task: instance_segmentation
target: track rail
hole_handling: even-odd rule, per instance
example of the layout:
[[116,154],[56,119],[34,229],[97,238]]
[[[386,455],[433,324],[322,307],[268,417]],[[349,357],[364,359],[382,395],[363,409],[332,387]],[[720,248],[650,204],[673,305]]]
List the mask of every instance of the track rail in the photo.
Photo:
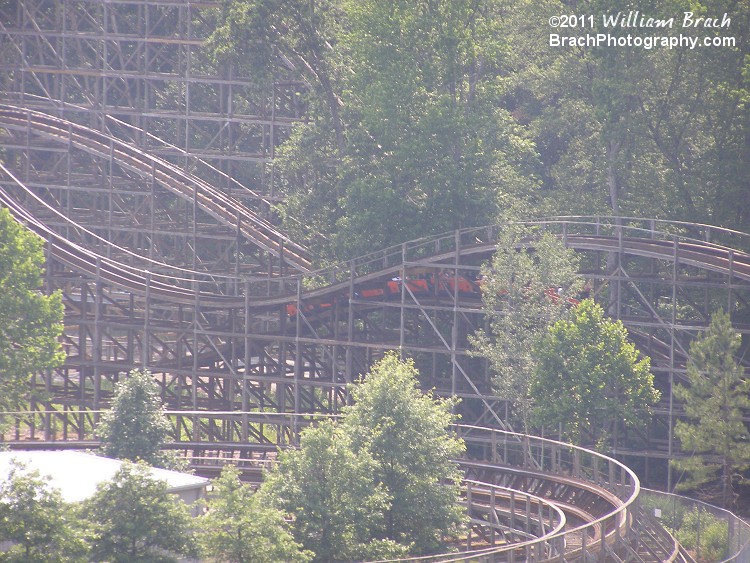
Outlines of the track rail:
[[[175,278],[133,267],[97,253],[69,241],[52,229],[40,222],[9,193],[0,187],[0,204],[9,209],[13,216],[46,241],[50,245],[49,255],[65,264],[73,270],[83,275],[103,280],[119,288],[144,295],[150,293],[178,303],[193,303],[198,299],[210,306],[222,307],[243,302],[236,297],[225,296],[218,293],[201,293],[197,291],[191,291],[174,283]],[[0,172],[20,183],[4,165],[0,164]],[[183,280],[194,284],[195,280]]]
[[[141,268],[128,265],[71,242],[39,221],[8,192],[0,187],[0,202],[11,210],[15,217],[52,245],[54,256],[83,274],[102,279],[122,289],[142,294],[151,293],[179,303],[198,303],[210,307],[242,307],[246,303],[243,296],[223,294],[214,289],[217,280],[242,288],[247,280],[240,277],[203,274],[177,269],[171,274],[150,271],[154,264],[144,258]],[[602,230],[602,219],[590,220],[564,221],[557,219],[546,221],[532,221],[527,224],[562,231],[558,234],[570,248],[605,252],[618,251],[628,254],[671,261],[677,259],[687,264],[750,281],[750,254],[728,247],[682,235],[650,230],[650,236],[659,235],[664,239],[644,238],[643,228],[619,224],[617,234],[577,234],[574,230]],[[353,260],[345,264],[309,273],[311,278],[331,282],[318,289],[304,291],[304,299],[323,299],[348,289],[353,277],[355,284],[388,278],[407,268],[421,266],[448,267],[458,245],[462,256],[476,256],[487,260],[494,251],[499,229],[495,227],[464,229],[454,234],[417,240]],[[268,281],[268,287],[261,290],[267,295],[275,287],[274,294],[266,297],[250,296],[252,307],[264,307],[288,303],[298,298],[299,277]],[[0,164],[0,173],[12,179],[22,191],[33,193],[4,166]],[[65,218],[74,230],[86,228]],[[459,244],[464,240],[469,240],[470,244]],[[713,227],[715,233],[724,231]]]
[[259,216],[240,201],[229,196],[197,178],[186,174],[177,167],[166,161],[152,156],[122,141],[84,126],[37,111],[0,104],[0,126],[10,129],[27,131],[65,145],[72,146],[100,157],[113,159],[122,166],[131,170],[144,177],[151,177],[163,188],[185,199],[194,199],[199,206],[218,222],[233,228],[238,227],[243,235],[261,248],[282,259],[303,273],[310,269],[309,253],[283,234],[267,221]]

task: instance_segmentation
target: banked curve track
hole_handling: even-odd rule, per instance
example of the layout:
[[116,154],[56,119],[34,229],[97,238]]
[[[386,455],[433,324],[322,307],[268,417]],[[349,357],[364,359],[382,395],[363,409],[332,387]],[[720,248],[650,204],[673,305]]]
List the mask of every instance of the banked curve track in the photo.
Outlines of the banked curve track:
[[234,226],[238,224],[241,233],[260,247],[278,257],[283,256],[288,263],[303,273],[310,269],[309,255],[306,250],[292,241],[240,201],[227,195],[194,176],[186,174],[179,168],[164,160],[150,155],[120,140],[79,124],[36,111],[0,104],[0,124],[3,128],[30,131],[39,136],[60,144],[69,145],[101,157],[113,157],[122,166],[146,178],[151,178],[165,189],[183,198],[196,200],[197,204],[218,222]]
[[[291,357],[291,342],[325,340],[327,346],[354,345],[353,339],[330,331],[321,336],[319,325],[329,312],[312,311],[305,316],[305,304],[342,304],[350,316],[364,289],[394,278],[407,279],[411,273],[429,269],[458,271],[459,265],[473,271],[492,254],[499,228],[478,228],[412,242],[352,261],[344,266],[310,274],[319,287],[306,290],[299,277],[260,280],[168,268],[144,258],[138,265],[126,264],[77,243],[37,219],[27,204],[36,192],[3,165],[2,174],[14,187],[0,190],[0,201],[22,222],[47,241],[52,270],[93,282],[94,328],[93,353],[107,331],[141,329],[141,356],[116,357],[110,365],[100,357],[91,367],[80,349],[78,369],[82,380],[134,367],[155,365],[168,372],[168,361],[152,362],[148,351],[169,346],[164,342],[146,342],[154,330],[197,332],[200,322],[209,322],[211,315],[229,312],[212,330],[220,344],[208,351],[227,365],[226,386],[242,375],[242,396],[269,400],[274,391],[278,402],[265,407],[284,411],[289,403],[279,397],[279,388],[291,372],[296,380],[290,386],[295,414],[303,414],[298,368],[284,360],[278,381],[272,377],[253,388],[248,369],[258,352],[248,350],[252,340],[281,342]],[[638,479],[617,461],[564,444],[477,427],[459,428],[469,444],[469,457],[462,462],[468,475],[466,501],[474,518],[468,547],[476,551],[471,557],[487,561],[682,560],[686,557],[668,537],[637,521]],[[722,234],[740,239],[743,235],[708,227],[693,236],[685,225],[642,220],[579,218],[555,218],[532,223],[558,234],[568,246],[586,252],[642,257],[727,276],[734,285],[750,281],[750,254],[709,240]],[[310,269],[303,251],[248,209],[166,163],[158,161],[100,133],[39,113],[0,105],[0,126],[8,128],[25,127],[56,142],[74,144],[81,150],[107,153],[124,167],[154,175],[168,189],[185,197],[196,197],[217,222],[236,222],[239,213],[244,234],[267,251],[281,255],[303,273]],[[215,377],[200,364],[200,350],[186,346],[181,357],[172,357],[175,372],[193,370],[193,395]],[[252,440],[259,421],[273,425],[252,407],[221,415],[222,424],[246,417],[243,440]],[[408,301],[412,309],[437,309],[438,298],[423,304],[406,284],[401,284],[401,311]],[[500,493],[497,486],[525,493],[526,525],[514,524],[515,501],[510,493]],[[449,291],[455,316],[480,309],[478,301]],[[206,450],[229,445],[206,431],[203,436],[191,435],[188,442]],[[140,316],[112,314],[111,310],[121,306],[116,296],[143,303]],[[68,290],[67,307],[84,315],[89,296]],[[172,318],[163,311],[192,307],[190,320]],[[244,314],[242,327],[227,325],[226,319],[239,310]],[[326,389],[344,389],[347,380],[333,380]],[[530,507],[537,509],[536,532],[532,530]],[[70,221],[70,232],[80,232],[87,227]],[[633,538],[651,534],[653,541],[637,543]],[[555,517],[548,502],[562,511],[566,518]],[[300,313],[290,319],[287,306],[293,304]],[[202,411],[193,421],[211,418],[211,411]],[[299,354],[295,362],[313,362],[317,360]],[[90,397],[84,384],[78,388],[84,401]],[[456,555],[435,560],[460,560]],[[271,311],[276,314],[276,321],[267,320]],[[556,528],[565,519],[564,532]]]

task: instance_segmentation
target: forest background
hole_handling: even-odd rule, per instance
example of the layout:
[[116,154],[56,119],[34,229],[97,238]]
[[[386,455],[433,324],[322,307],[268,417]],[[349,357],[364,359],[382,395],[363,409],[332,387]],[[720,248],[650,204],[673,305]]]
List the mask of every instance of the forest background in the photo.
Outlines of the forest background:
[[[602,214],[682,220],[750,230],[750,63],[747,40],[750,17],[748,1],[643,0],[638,2],[523,0],[234,0],[225,4],[208,48],[219,64],[235,64],[262,89],[279,77],[279,60],[287,62],[285,76],[308,84],[306,119],[282,145],[276,164],[285,201],[277,210],[292,237],[311,246],[322,263],[344,259],[429,234],[496,222],[500,213],[530,216]],[[575,38],[582,46],[558,45],[561,37]],[[607,37],[599,47],[589,43],[599,34]],[[678,43],[677,47],[662,46],[655,37]]]

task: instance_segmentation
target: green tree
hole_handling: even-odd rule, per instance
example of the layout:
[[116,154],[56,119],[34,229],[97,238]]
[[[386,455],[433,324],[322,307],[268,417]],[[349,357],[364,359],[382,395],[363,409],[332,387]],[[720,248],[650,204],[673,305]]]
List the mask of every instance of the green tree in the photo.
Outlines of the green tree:
[[498,27],[505,14],[501,1],[473,2],[450,0],[383,3],[373,0],[345,2],[349,25],[340,42],[353,71],[346,75],[349,95],[345,99],[349,142],[339,168],[338,188],[341,213],[336,222],[339,253],[348,257],[418,237],[464,227],[488,224],[495,219],[503,197],[509,199],[530,193],[537,184],[533,177],[536,160],[535,150],[501,103],[506,45]]
[[[667,19],[689,10],[700,16],[728,13],[732,30],[662,29],[664,36],[679,34],[700,41],[708,35],[735,39],[737,43],[718,48],[609,47],[563,48],[549,46],[550,28],[539,23],[568,10],[570,4],[559,0],[516,0],[511,7],[502,1],[426,0],[384,3],[371,0],[233,0],[225,3],[210,47],[218,59],[236,64],[242,74],[270,84],[269,73],[303,80],[309,87],[307,119],[283,145],[277,168],[286,200],[280,206],[286,226],[330,255],[355,254],[430,233],[491,221],[497,210],[520,198],[540,214],[559,213],[664,216],[719,224],[750,225],[750,206],[743,198],[750,157],[745,140],[750,119],[748,55],[750,12],[734,0],[668,1],[646,0],[637,6],[641,14]],[[614,0],[585,0],[576,4],[577,13],[594,15],[596,31],[604,31],[601,17],[628,12]],[[650,30],[608,26],[607,35],[623,40],[627,34],[650,41]]]
[[167,483],[151,477],[151,467],[142,463],[134,464],[126,461],[110,481],[98,485],[96,493],[83,503],[83,515],[89,527],[89,539],[92,560],[119,563],[170,561],[176,560],[166,553],[188,556],[195,554],[194,523],[186,505],[177,497],[167,492]]
[[151,465],[171,468],[179,465],[175,457],[162,450],[171,429],[160,398],[158,388],[149,371],[132,370],[129,375],[118,382],[115,388],[115,393],[110,410],[105,413],[96,431],[102,443],[102,449],[106,456],[133,461],[142,460]]
[[250,486],[241,482],[239,470],[233,466],[227,466],[222,469],[220,477],[212,482],[213,489],[208,499],[207,511],[200,519],[198,526],[201,551],[206,558],[216,561],[236,563],[304,562],[310,560],[310,553],[302,551],[300,545],[295,542],[282,513],[273,507],[265,505],[261,496],[254,492]]
[[281,71],[304,82],[314,96],[313,103],[319,102],[326,117],[325,121],[333,130],[338,146],[342,146],[344,141],[344,127],[340,113],[342,104],[338,82],[340,71],[337,61],[338,52],[334,49],[341,32],[341,17],[340,2],[335,0],[230,0],[222,3],[216,28],[209,39],[208,48],[218,62],[236,66],[244,76],[251,77],[260,84],[271,84]]
[[285,512],[293,516],[294,538],[314,554],[314,561],[324,562],[378,559],[406,554],[404,550],[390,542],[375,541],[374,531],[379,527],[388,504],[385,491],[373,481],[374,461],[367,453],[354,454],[348,437],[333,421],[327,421],[301,432],[300,449],[282,452],[276,467],[266,475],[260,493]]
[[646,424],[645,413],[659,400],[659,392],[654,388],[649,357],[640,358],[635,346],[627,340],[627,331],[620,321],[613,321],[605,317],[602,308],[590,299],[586,299],[571,311],[570,319],[557,321],[535,347],[537,362],[530,385],[530,393],[538,398],[531,415],[537,423],[555,428],[560,424],[565,435],[573,441],[580,443],[586,432],[599,448],[611,439],[616,444],[620,423],[633,429]]
[[673,460],[674,466],[687,472],[687,479],[680,484],[684,488],[693,488],[719,478],[721,489],[721,502],[726,506],[733,503],[733,481],[738,477],[738,473],[750,465],[750,434],[743,420],[743,414],[750,406],[750,381],[746,377],[743,368],[735,358],[741,343],[740,335],[732,328],[729,315],[720,309],[713,316],[707,331],[691,343],[687,373],[689,386],[677,385],[674,391],[675,397],[683,402],[685,418],[675,423],[675,436],[680,440],[681,448],[689,457]]
[[493,382],[499,396],[512,403],[516,417],[522,424],[524,431],[528,431],[530,411],[535,402],[535,396],[530,389],[531,378],[536,368],[537,360],[534,348],[538,340],[547,334],[548,326],[567,315],[571,301],[584,285],[578,273],[578,259],[575,253],[550,233],[544,233],[540,236],[532,230],[508,221],[503,226],[492,262],[482,269],[482,291],[485,314],[489,325],[488,330],[480,330],[471,340],[477,354],[488,358],[495,375]]
[[29,394],[28,380],[34,373],[60,365],[64,358],[58,339],[62,333],[63,307],[60,292],[45,296],[42,292],[45,257],[41,239],[14,220],[7,208],[0,210],[0,325],[3,329],[0,333],[0,410],[6,411],[15,409]]
[[14,543],[9,550],[0,555],[0,561],[23,562],[33,561],[38,562],[60,563],[85,560],[86,546],[82,538],[82,532],[79,528],[76,507],[65,503],[59,491],[50,487],[48,478],[42,478],[38,471],[29,471],[22,465],[15,463],[7,479],[0,484],[0,538]]
[[465,513],[460,505],[459,486],[462,476],[455,461],[466,450],[463,441],[453,436],[448,428],[457,418],[452,412],[455,401],[435,398],[431,393],[423,393],[418,386],[418,373],[411,360],[401,361],[395,352],[391,352],[373,366],[363,380],[352,388],[353,405],[345,409],[342,430],[351,440],[353,451],[358,455],[367,455],[373,458],[374,466],[371,478],[387,495],[388,504],[383,513],[383,519],[375,526],[376,535],[410,547],[410,554],[415,555],[437,552],[443,548],[445,538],[458,533],[465,519]]
[[418,387],[416,369],[411,361],[401,362],[395,353],[388,353],[351,392],[355,405],[346,408],[341,423],[327,421],[302,433],[300,449],[282,453],[277,467],[269,473],[260,490],[280,508],[293,516],[295,538],[315,554],[315,561],[339,561],[394,558],[440,551],[444,546],[444,539],[460,532],[465,516],[459,502],[460,472],[454,460],[464,452],[463,441],[452,436],[448,428],[456,418],[451,412],[454,402],[422,394]]
[[217,27],[207,43],[208,54],[220,64],[231,66],[233,71],[252,80],[255,95],[270,97],[269,86],[277,79],[294,79],[306,85],[306,90],[299,101],[305,106],[307,119],[296,125],[290,137],[279,148],[275,162],[284,196],[284,202],[278,209],[288,233],[298,241],[311,243],[320,256],[331,257],[336,219],[339,215],[338,170],[346,144],[346,121],[343,115],[343,77],[347,74],[339,42],[347,21],[339,0],[226,0],[218,13]]
[[218,59],[237,65],[245,76],[264,76],[283,65],[309,85],[307,118],[281,146],[276,164],[285,201],[279,206],[286,227],[299,239],[314,242],[323,260],[353,256],[429,234],[491,222],[502,200],[533,192],[536,152],[510,114],[501,107],[505,45],[496,23],[505,15],[501,1],[487,0],[479,3],[451,0],[386,3],[368,0],[275,0],[269,3],[256,0],[230,0],[221,11],[220,25],[208,46]]

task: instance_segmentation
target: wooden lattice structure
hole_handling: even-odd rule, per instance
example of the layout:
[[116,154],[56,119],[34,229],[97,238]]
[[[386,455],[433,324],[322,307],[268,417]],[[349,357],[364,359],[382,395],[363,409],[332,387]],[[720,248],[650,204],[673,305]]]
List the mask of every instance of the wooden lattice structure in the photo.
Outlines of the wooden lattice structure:
[[[17,433],[43,439],[89,439],[100,409],[107,407],[114,380],[131,368],[148,367],[160,383],[175,424],[175,438],[194,451],[246,455],[292,441],[308,413],[336,413],[347,400],[346,387],[387,350],[397,348],[417,360],[426,387],[462,398],[461,411],[465,423],[504,426],[506,407],[493,393],[487,362],[470,355],[468,336],[485,324],[477,292],[461,290],[460,279],[471,280],[492,252],[498,228],[473,229],[404,244],[324,272],[311,272],[306,250],[280,232],[269,219],[269,207],[277,198],[272,164],[275,148],[303,112],[299,84],[282,79],[260,90],[228,68],[216,68],[200,48],[212,29],[214,2],[118,0],[5,0],[0,3],[0,140],[6,165],[0,176],[3,203],[48,241],[48,287],[62,290],[66,302],[65,366],[36,378],[52,399],[36,406],[42,413]],[[627,436],[617,454],[636,465],[646,480],[672,487],[665,460],[678,454],[671,427],[680,412],[670,390],[683,376],[689,343],[719,304],[732,312],[736,328],[747,333],[749,265],[747,236],[706,226],[616,218],[561,218],[537,223],[539,229],[551,230],[583,255],[584,270],[596,298],[627,325],[642,351],[651,356],[663,400],[647,434]],[[444,280],[424,287],[400,282],[407,279]]]

